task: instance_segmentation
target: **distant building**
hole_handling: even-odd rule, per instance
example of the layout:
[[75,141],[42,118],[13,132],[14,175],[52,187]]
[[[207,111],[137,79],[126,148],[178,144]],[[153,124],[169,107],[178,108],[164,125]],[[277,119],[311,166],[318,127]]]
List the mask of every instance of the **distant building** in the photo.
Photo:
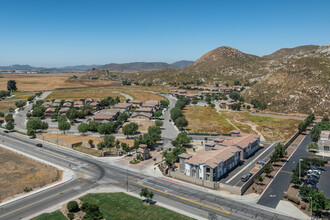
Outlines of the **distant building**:
[[73,104],[74,107],[83,107],[83,102],[81,101],[75,101]]
[[328,130],[323,130],[322,132],[321,130],[320,137],[317,144],[318,144],[318,151],[321,153],[330,153],[330,131]]
[[143,160],[149,159],[150,157],[150,149],[148,149],[147,145],[144,144],[140,144],[138,149],[137,150],[137,154],[140,154],[142,156]]
[[125,111],[126,112],[130,110],[131,110],[132,106],[132,104],[130,103],[119,103],[115,105],[114,104],[113,109],[121,109]]

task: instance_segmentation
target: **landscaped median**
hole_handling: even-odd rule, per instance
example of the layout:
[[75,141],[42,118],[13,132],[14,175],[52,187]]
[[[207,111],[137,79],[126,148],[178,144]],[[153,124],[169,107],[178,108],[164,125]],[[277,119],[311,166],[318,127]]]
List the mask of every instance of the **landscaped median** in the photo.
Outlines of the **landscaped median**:
[[[83,207],[83,204],[88,204],[92,207],[98,208],[104,220],[105,219],[141,219],[145,220],[152,219],[162,219],[166,220],[171,219],[192,219],[182,215],[175,212],[156,205],[152,205],[148,203],[144,202],[140,199],[123,193],[101,193],[97,194],[88,194],[78,199],[78,203],[80,205],[76,212],[69,212],[66,204],[62,209],[55,212],[43,214],[33,219],[36,220],[44,220],[48,219],[57,220],[67,219],[68,213],[73,213],[74,217],[79,216],[83,217],[88,211],[88,209]],[[102,219],[100,218],[92,218],[95,219]],[[68,215],[72,216],[71,214]]]

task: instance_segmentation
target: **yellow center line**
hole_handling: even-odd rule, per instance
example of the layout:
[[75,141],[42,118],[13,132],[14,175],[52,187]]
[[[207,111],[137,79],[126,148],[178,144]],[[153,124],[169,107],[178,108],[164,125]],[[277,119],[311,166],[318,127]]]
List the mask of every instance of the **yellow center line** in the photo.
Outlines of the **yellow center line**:
[[47,197],[35,202],[31,203],[27,205],[17,209],[5,214],[0,216],[0,218],[8,215],[18,211],[34,205],[39,203],[48,199],[57,196],[55,195],[59,195],[68,191],[76,187],[83,185],[84,184],[79,184],[78,186],[74,186],[60,192],[59,192]]
[[[93,187],[93,188],[96,187],[98,187],[94,185],[78,179],[75,179],[78,181]],[[88,180],[87,178],[86,180]]]
[[[206,205],[202,204],[198,202],[196,202],[190,199],[179,196],[169,193],[165,192],[161,190],[156,189],[145,185],[134,182],[134,183],[143,187],[148,188],[155,191],[171,196],[178,198],[182,200],[190,202],[204,207],[218,211],[223,213],[230,214],[230,212],[229,212],[222,207],[221,208],[222,210]],[[217,205],[217,206],[221,207],[218,205]]]

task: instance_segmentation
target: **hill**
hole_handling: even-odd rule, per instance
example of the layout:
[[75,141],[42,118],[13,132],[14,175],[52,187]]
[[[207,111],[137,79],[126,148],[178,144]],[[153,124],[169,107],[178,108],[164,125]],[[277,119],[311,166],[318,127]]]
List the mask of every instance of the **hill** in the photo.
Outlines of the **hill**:
[[180,69],[166,68],[158,71],[150,72],[145,71],[134,73],[133,72],[124,74],[104,72],[100,73],[94,72],[94,77],[100,76],[104,79],[129,80],[131,81],[160,83],[165,84],[173,82],[195,82],[198,80],[207,83],[226,82],[232,85],[234,81],[238,80],[244,84],[248,84],[252,82],[258,82],[252,86],[246,88],[242,94],[246,100],[258,99],[268,104],[268,109],[279,112],[292,113],[302,113],[306,114],[313,112],[319,115],[329,113],[330,69],[330,45],[322,46],[309,45],[293,48],[287,48],[281,49],[269,55],[261,57],[244,53],[236,49],[228,47],[220,47],[205,54],[188,66]]

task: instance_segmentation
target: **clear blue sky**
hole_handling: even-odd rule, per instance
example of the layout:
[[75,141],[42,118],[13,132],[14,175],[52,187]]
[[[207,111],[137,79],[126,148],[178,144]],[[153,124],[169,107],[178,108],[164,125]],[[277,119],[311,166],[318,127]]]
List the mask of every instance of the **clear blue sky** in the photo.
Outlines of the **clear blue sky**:
[[330,43],[330,1],[305,0],[264,0],[260,1],[248,0],[237,1],[233,0],[220,1],[202,0],[198,1],[170,0],[88,0],[0,0],[0,65],[25,64],[50,67],[83,64],[102,64],[114,62],[119,63],[139,61],[157,61],[172,62],[184,59],[189,60],[195,60],[205,53],[220,46],[231,46],[244,52],[259,55],[269,54],[280,48],[311,44],[324,45]]

